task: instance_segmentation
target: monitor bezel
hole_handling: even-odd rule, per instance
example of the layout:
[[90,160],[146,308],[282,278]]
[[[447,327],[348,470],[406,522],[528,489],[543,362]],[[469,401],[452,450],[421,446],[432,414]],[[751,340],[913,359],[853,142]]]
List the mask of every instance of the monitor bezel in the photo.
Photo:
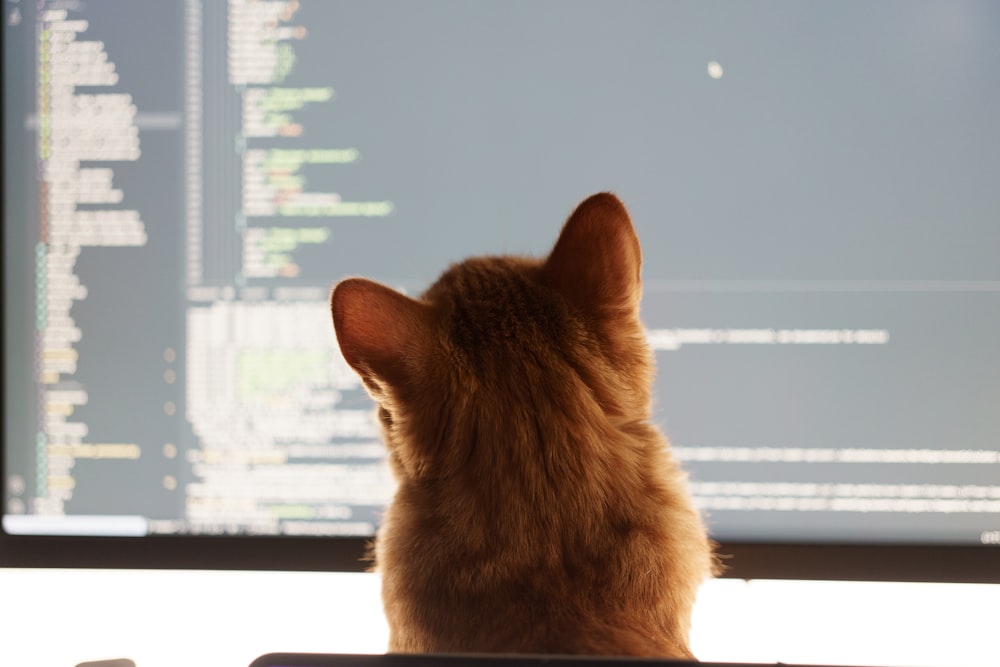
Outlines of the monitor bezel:
[[[182,536],[107,537],[12,535],[0,531],[0,567],[21,568],[223,570],[362,572],[373,570],[372,537],[320,537]],[[771,543],[722,543],[717,546],[723,578],[968,583],[1000,583],[1000,552],[990,547],[962,546]]]

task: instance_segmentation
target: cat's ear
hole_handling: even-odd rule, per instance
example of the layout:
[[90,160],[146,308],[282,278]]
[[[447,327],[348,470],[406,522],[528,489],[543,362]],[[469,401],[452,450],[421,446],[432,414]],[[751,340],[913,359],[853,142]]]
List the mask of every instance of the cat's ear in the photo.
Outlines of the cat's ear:
[[600,313],[611,314],[636,311],[641,297],[641,252],[639,242],[626,208],[614,194],[600,193],[590,197],[580,204],[567,220],[553,249],[542,268],[542,278],[583,309]]
[[339,346],[346,361],[362,378],[370,389],[377,392],[385,391],[384,383],[394,387],[412,380],[424,365],[427,352],[426,343],[431,331],[430,313],[426,305],[373,281],[352,277],[337,284],[331,294],[331,312]]

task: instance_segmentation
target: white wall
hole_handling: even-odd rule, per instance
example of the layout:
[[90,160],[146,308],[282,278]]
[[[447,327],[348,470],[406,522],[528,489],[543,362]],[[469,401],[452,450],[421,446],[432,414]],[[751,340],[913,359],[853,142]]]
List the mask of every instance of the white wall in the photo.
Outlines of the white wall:
[[[0,666],[69,667],[86,660],[128,656],[140,667],[244,667],[259,654],[274,651],[301,651],[377,653],[386,650],[387,630],[380,606],[377,576],[365,574],[234,572],[28,570],[0,569]],[[997,667],[1000,663],[1000,586],[718,580],[704,587],[696,613],[693,640],[695,652],[704,660],[924,667]]]

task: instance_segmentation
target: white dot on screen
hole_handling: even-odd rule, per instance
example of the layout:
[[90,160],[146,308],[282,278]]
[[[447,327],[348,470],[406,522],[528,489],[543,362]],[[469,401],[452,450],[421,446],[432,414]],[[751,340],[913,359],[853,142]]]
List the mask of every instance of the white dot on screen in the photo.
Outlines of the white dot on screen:
[[710,61],[707,65],[707,71],[709,76],[714,79],[720,79],[723,75],[723,69],[720,63],[716,61]]

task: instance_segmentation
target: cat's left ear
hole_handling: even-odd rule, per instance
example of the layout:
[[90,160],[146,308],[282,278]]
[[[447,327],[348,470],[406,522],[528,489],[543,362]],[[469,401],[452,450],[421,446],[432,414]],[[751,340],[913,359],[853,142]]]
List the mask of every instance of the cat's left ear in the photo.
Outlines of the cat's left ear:
[[567,220],[553,249],[542,268],[542,277],[585,311],[601,314],[620,314],[637,310],[641,297],[641,251],[638,239],[625,206],[614,194],[600,193],[590,197],[580,204]]
[[334,326],[341,351],[346,361],[362,378],[370,389],[377,392],[385,391],[385,384],[398,388],[416,377],[425,366],[426,341],[431,334],[431,320],[428,306],[378,283],[360,278],[351,278],[338,283],[331,293],[331,309]]

